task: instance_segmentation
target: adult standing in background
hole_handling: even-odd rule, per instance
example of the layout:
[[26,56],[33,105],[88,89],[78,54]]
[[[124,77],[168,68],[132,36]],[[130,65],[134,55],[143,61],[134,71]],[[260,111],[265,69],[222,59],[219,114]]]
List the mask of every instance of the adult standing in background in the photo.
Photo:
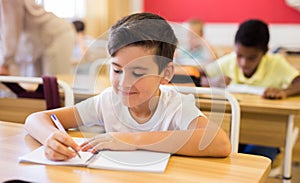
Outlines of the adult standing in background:
[[[0,29],[2,49],[2,55],[0,55],[0,75],[13,75],[30,76],[53,75],[71,72],[71,62],[72,54],[75,42],[75,31],[73,25],[63,19],[56,16],[52,13],[48,12],[41,6],[36,4],[34,0],[0,0]],[[11,66],[15,64],[20,72],[16,73],[11,72]]]

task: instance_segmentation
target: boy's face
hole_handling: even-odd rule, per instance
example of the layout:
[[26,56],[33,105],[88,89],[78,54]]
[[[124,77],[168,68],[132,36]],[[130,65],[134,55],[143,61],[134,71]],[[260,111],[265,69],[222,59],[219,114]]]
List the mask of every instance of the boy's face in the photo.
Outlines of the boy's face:
[[244,75],[249,78],[250,77],[255,73],[258,66],[265,53],[263,50],[253,47],[246,47],[239,43],[238,43],[236,44],[235,45],[235,50],[237,57],[237,61],[239,66],[243,72]]
[[159,70],[158,66],[155,62],[154,49],[145,48],[138,46],[127,46],[117,51],[115,55],[112,59],[111,72],[111,82],[114,90],[120,97],[124,105],[131,107],[137,107],[144,104],[148,106],[152,98],[159,95],[159,86],[162,80],[162,76],[158,74]]

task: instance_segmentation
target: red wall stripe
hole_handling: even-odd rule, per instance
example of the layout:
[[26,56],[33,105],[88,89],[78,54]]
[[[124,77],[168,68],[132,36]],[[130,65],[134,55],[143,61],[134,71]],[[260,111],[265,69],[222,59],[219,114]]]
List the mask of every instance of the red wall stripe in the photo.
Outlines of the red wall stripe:
[[263,20],[269,23],[289,23],[296,24],[300,23],[300,12],[293,8],[288,6],[285,2],[285,0],[247,0],[249,1],[241,0],[144,0],[144,11],[156,13],[171,21],[181,22],[191,18],[197,18],[201,19],[206,22],[212,22],[221,23],[219,22],[234,23],[241,22],[247,19],[252,18],[258,18]]

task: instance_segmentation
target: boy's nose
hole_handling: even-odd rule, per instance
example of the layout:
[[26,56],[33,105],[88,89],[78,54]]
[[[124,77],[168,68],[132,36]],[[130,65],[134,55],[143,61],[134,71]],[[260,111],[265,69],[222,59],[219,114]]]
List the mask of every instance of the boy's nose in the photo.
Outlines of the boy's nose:
[[119,82],[120,86],[125,87],[130,87],[134,81],[133,82],[133,78],[132,78],[127,74],[125,73],[120,76],[120,81],[119,79],[120,83]]
[[241,67],[245,67],[247,64],[247,60],[244,58],[240,58],[239,60],[239,64]]

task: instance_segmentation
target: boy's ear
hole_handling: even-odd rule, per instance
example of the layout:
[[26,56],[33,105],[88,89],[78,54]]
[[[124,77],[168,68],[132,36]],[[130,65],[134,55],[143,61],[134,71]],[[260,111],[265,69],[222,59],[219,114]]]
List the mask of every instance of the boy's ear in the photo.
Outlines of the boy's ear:
[[268,49],[266,49],[264,54],[265,54],[269,51],[269,47],[266,48]]
[[169,62],[166,67],[163,71],[163,77],[161,81],[161,84],[168,84],[171,80],[173,78],[175,70],[174,72],[174,66],[173,62]]

